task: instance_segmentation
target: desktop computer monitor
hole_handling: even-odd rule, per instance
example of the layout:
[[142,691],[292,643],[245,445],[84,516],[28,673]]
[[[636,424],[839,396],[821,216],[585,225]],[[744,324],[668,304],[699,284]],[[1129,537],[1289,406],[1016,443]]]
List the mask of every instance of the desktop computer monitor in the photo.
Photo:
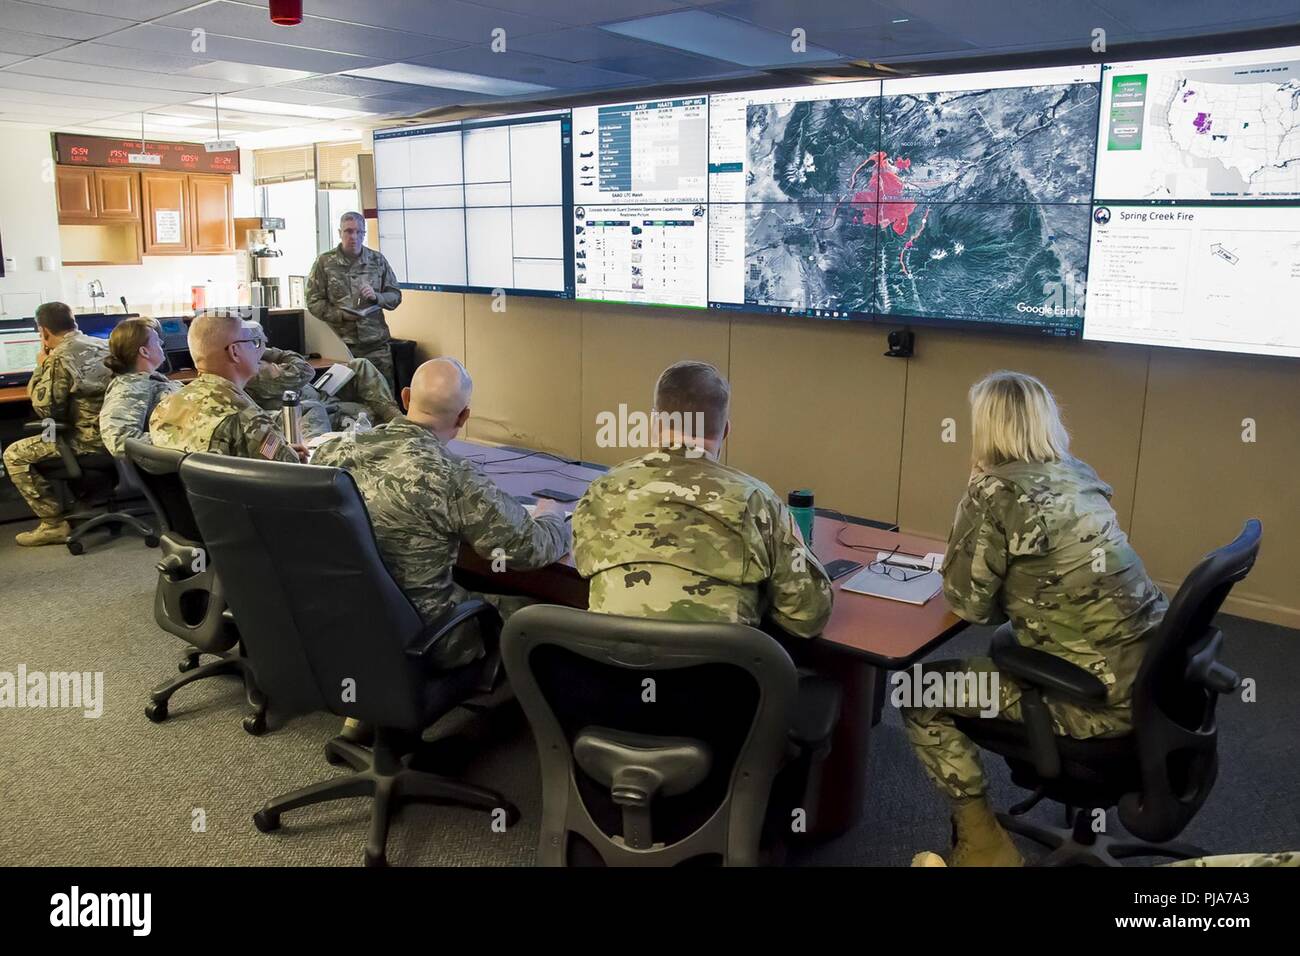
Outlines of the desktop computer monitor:
[[97,313],[85,313],[75,316],[80,332],[106,341],[115,327],[124,319],[138,317],[136,313],[117,313],[113,314]]
[[33,319],[0,321],[0,387],[26,384],[36,366],[36,357],[41,345],[40,335]]

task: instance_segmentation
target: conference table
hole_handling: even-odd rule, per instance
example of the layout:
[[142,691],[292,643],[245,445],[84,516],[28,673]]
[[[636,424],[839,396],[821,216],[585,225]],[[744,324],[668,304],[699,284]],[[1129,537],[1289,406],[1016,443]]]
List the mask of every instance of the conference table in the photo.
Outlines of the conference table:
[[[831,584],[836,593],[832,614],[822,635],[809,641],[791,637],[782,640],[798,662],[839,683],[844,704],[823,774],[814,835],[826,838],[844,833],[857,822],[866,792],[869,739],[884,672],[905,668],[968,626],[952,612],[940,594],[921,606],[841,590],[851,574]],[[503,490],[515,497],[534,496],[537,490],[548,489],[580,496],[605,468],[526,449],[457,440],[449,445],[456,454],[476,462]],[[457,568],[469,582],[481,581],[488,590],[503,588],[551,603],[587,608],[588,583],[578,575],[571,554],[554,564],[538,570],[493,572],[489,563],[466,546],[461,549]],[[944,550],[944,542],[909,534],[887,531],[846,518],[842,520],[819,514],[815,520],[812,550],[823,564],[842,557],[865,564],[876,559],[876,552],[899,548],[901,553],[919,555]]]

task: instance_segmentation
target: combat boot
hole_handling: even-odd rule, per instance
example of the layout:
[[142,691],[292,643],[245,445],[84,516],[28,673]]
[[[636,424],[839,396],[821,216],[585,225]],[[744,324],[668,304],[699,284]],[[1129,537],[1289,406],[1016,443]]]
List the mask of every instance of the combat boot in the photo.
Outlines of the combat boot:
[[43,519],[37,528],[30,531],[18,533],[15,537],[16,544],[26,547],[65,543],[71,532],[71,525],[66,521],[51,519]]
[[955,867],[1015,867],[1024,865],[1024,860],[1008,834],[998,821],[986,798],[982,796],[954,801],[953,820],[956,839],[949,863]]

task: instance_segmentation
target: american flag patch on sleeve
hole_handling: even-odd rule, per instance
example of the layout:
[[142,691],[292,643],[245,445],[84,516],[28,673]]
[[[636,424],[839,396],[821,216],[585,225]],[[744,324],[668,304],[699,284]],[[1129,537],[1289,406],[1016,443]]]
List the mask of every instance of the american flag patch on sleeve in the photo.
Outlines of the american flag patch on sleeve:
[[268,431],[267,435],[259,448],[259,454],[263,457],[269,460],[276,460],[282,443],[280,438],[272,431]]

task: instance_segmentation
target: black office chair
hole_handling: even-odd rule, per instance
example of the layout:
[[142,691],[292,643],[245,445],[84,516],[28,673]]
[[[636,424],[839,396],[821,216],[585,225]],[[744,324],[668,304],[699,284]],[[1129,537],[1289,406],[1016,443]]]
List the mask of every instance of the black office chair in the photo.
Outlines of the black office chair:
[[[150,522],[141,521],[140,518],[154,518],[151,508],[125,506],[122,502],[140,498],[140,490],[134,486],[122,464],[106,451],[77,454],[67,439],[64,423],[53,422],[59,458],[38,462],[32,467],[54,487],[66,520],[74,527],[65,544],[71,554],[84,554],[85,546],[83,540],[89,533],[100,528],[107,528],[113,538],[119,536],[124,528],[144,539],[146,547],[157,547],[159,542],[157,531]],[[34,435],[44,433],[51,423],[38,421],[24,424],[24,432]],[[85,503],[96,510],[67,512],[75,502]]]
[[[239,632],[225,599],[223,584],[209,559],[178,473],[186,454],[135,439],[126,440],[126,464],[156,514],[161,529],[161,558],[157,565],[159,576],[155,593],[154,618],[163,630],[186,641],[189,646],[178,667],[182,675],[162,684],[152,691],[144,714],[155,723],[167,719],[171,695],[184,686],[213,676],[230,675],[241,677],[252,712],[243,719],[243,727],[249,734],[260,735],[266,731],[266,700],[257,685],[254,670],[239,646]],[[217,660],[200,664],[202,654],[215,655]]]
[[[326,744],[327,760],[352,766],[353,772],[268,801],[253,819],[263,833],[278,829],[283,811],[352,795],[373,797],[371,826],[364,859],[368,865],[383,865],[390,819],[402,802],[421,800],[457,804],[490,812],[503,810],[507,826],[519,818],[517,809],[498,793],[408,766],[424,729],[471,697],[495,685],[500,618],[493,606],[472,600],[453,608],[443,620],[427,626],[384,566],[363,501],[351,476],[339,469],[198,454],[188,455],[180,470],[202,536],[221,572],[246,648],[277,711],[293,714],[324,710],[375,725],[374,752],[337,738]],[[429,663],[431,651],[446,634],[474,621],[489,652],[485,660],[447,672],[436,672]]]
[[[760,860],[760,845],[774,780],[793,750],[825,750],[840,710],[838,687],[812,677],[804,694],[790,656],[772,637],[745,625],[668,622],[601,614],[540,604],[516,612],[506,624],[502,639],[503,658],[512,686],[532,726],[541,763],[544,807],[538,858],[540,865],[672,866],[686,864],[756,865]],[[788,829],[791,819],[783,806],[770,816]]]
[[[1251,518],[1234,541],[1208,554],[1189,574],[1153,635],[1133,687],[1133,731],[1122,735],[1081,740],[1055,736],[1043,695],[1086,705],[1103,701],[1107,690],[1097,677],[1062,659],[1018,644],[1008,624],[993,636],[991,655],[1000,670],[1023,684],[1022,723],[995,719],[957,718],[955,724],[977,744],[1004,757],[1017,784],[1035,793],[999,818],[1007,828],[1053,850],[1042,865],[1121,865],[1117,860],[1134,856],[1165,856],[1183,860],[1208,855],[1205,849],[1174,841],[1206,800],[1217,776],[1216,696],[1233,692],[1240,684],[1237,674],[1218,661],[1224,636],[1212,621],[1235,583],[1247,577],[1260,546],[1261,522]],[[1017,819],[1044,797],[1065,804],[1069,829],[1041,826]],[[1094,820],[1114,806],[1121,822],[1140,841],[1127,841],[1094,832]]]

